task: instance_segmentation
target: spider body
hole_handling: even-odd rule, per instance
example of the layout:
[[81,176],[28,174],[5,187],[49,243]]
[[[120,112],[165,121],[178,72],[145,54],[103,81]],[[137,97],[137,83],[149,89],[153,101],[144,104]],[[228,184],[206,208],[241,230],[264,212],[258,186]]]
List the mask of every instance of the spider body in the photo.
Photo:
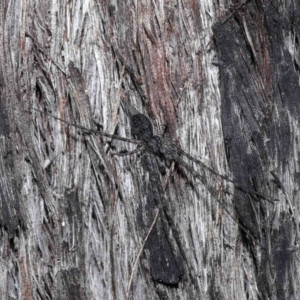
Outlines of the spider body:
[[138,140],[142,141],[147,144],[153,137],[153,126],[149,118],[142,114],[134,114],[131,118],[131,133],[134,138]]

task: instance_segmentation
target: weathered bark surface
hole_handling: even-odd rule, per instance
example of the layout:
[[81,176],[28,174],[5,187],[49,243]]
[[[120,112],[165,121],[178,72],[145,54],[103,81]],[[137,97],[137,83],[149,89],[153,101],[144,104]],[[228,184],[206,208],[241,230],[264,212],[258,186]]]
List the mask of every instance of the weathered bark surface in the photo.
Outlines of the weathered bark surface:
[[[300,299],[299,248],[299,121],[300,115],[299,54],[300,23],[298,2],[254,1],[232,7],[230,3],[206,1],[78,1],[4,1],[0,3],[1,26],[0,61],[1,68],[0,135],[0,293],[3,299],[127,299],[208,299]],[[152,120],[156,134],[163,135],[220,173],[229,175],[238,184],[281,201],[272,203],[234,189],[232,185],[194,164],[194,169],[207,177],[205,186],[178,163],[162,167],[156,157],[150,153],[128,156],[113,156],[114,151],[135,149],[136,145],[85,133],[81,130],[31,109],[37,108],[70,122],[95,129],[94,119],[102,124],[105,132],[130,138],[129,119],[120,104],[121,99],[128,101]],[[242,230],[216,201],[208,190],[212,190],[247,231]]]

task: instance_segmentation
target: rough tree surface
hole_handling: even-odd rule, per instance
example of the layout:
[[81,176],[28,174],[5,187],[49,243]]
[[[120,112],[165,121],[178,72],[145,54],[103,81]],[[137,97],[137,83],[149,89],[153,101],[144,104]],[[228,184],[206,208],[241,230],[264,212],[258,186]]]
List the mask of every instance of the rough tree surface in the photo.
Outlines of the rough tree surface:
[[[299,48],[300,30],[299,1],[191,1],[159,0],[123,1],[81,0],[76,1],[40,0],[16,1],[2,0],[0,4],[1,25],[0,30],[0,291],[1,299],[228,299],[233,300],[254,299],[300,299],[299,236],[299,184],[300,57]],[[137,148],[135,144],[88,133],[32,109],[38,109],[73,123],[127,138],[131,138],[129,115],[122,106],[123,101],[129,103],[151,120],[155,135],[163,136],[216,171],[232,178],[235,183],[280,201],[272,202],[234,188],[233,184],[193,163],[193,169],[202,174],[202,182],[178,162],[166,163],[148,151],[120,157],[113,153]]]

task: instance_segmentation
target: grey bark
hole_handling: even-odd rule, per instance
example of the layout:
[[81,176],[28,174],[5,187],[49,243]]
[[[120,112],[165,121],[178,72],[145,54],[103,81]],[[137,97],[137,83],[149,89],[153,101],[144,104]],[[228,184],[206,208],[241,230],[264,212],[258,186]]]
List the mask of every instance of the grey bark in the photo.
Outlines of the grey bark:
[[[5,299],[145,299],[300,299],[299,280],[299,132],[299,67],[300,9],[298,1],[248,1],[233,6],[228,2],[196,1],[15,1],[3,0],[0,4],[1,25],[0,62],[1,67],[0,136],[0,294]],[[113,155],[116,151],[136,149],[137,145],[85,132],[31,108],[36,108],[73,123],[95,130],[94,120],[101,124],[99,131],[131,138],[129,116],[120,104],[122,99],[128,101],[151,120],[156,134],[162,135],[221,174],[227,175],[239,185],[280,201],[270,202],[235,189],[234,185],[193,163],[193,169],[205,176],[205,185],[179,163],[163,164],[153,153],[145,152],[128,156]],[[221,201],[238,222],[239,226],[215,200]]]

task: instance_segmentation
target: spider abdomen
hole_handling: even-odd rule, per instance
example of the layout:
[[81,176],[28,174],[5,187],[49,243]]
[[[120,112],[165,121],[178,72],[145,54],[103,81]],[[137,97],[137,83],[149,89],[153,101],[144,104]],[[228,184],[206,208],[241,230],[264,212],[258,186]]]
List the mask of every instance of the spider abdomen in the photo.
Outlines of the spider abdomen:
[[148,143],[153,136],[153,126],[149,118],[142,114],[136,114],[131,117],[131,133],[133,137],[146,143]]

